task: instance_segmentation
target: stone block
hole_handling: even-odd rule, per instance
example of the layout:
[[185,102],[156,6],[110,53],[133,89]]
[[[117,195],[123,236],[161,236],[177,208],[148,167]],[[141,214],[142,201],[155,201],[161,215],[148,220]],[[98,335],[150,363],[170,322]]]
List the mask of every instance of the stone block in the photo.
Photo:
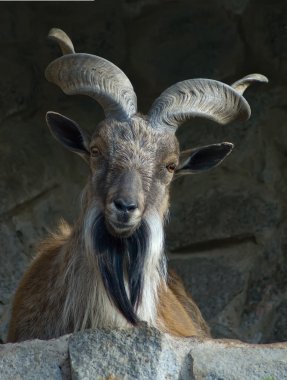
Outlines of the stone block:
[[23,379],[78,379],[110,380],[119,379],[160,380],[164,379],[195,380],[203,379],[226,380],[239,380],[246,379],[250,380],[285,379],[287,375],[287,344],[253,345],[244,344],[238,341],[201,339],[193,338],[175,339],[154,329],[143,327],[124,330],[90,330],[48,341],[41,341],[37,340],[15,344],[0,345],[0,363],[1,379],[6,380]]
[[231,380],[240,380],[244,379],[255,380],[274,380],[287,378],[286,348],[286,344],[262,345],[250,345],[244,344],[238,341],[218,340],[220,341],[205,341],[194,345],[191,349],[190,354],[193,360],[193,373],[194,379]]
[[[184,363],[184,357],[188,352],[188,346],[185,341],[177,345],[177,350],[175,350],[170,341],[155,329],[150,329],[144,327],[139,329],[121,330],[106,330],[88,331],[76,334],[71,337],[69,343],[69,351],[71,362],[71,366],[72,378],[76,380],[93,379],[127,379],[125,380],[140,379],[187,379],[189,375],[187,363]],[[183,369],[183,363],[187,367]]]
[[68,335],[57,340],[43,341],[38,340],[30,341],[18,344],[12,344],[0,345],[0,375],[2,380],[45,380],[69,380],[70,378],[68,358]]

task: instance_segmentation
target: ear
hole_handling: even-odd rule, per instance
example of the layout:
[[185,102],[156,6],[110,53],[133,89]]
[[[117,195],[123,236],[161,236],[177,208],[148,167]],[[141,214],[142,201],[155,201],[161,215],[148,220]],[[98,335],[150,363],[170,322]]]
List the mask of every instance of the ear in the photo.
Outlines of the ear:
[[194,174],[206,171],[211,169],[219,165],[231,152],[234,146],[232,143],[226,142],[222,142],[224,143],[210,145],[196,148],[184,151],[180,153],[180,162],[177,169],[175,173],[177,177],[181,175],[188,174]]
[[81,129],[77,123],[70,119],[58,113],[52,112],[51,111],[46,114],[46,121],[51,133],[56,140],[62,144],[66,148],[78,154],[87,161],[90,154],[89,151],[89,137],[87,133]]

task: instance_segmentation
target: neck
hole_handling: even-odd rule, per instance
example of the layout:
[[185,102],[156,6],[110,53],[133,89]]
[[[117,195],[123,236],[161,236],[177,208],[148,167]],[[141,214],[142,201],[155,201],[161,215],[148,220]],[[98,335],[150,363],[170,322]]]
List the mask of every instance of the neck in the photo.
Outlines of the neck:
[[[131,237],[122,239],[111,236],[106,229],[103,216],[99,213],[96,207],[89,209],[84,213],[77,241],[81,243],[77,250],[79,257],[70,268],[74,276],[80,276],[82,281],[74,281],[74,285],[69,291],[73,302],[82,302],[82,307],[73,308],[81,314],[72,316],[74,328],[79,329],[102,327],[124,327],[136,324],[140,321],[145,321],[156,327],[157,314],[158,292],[159,286],[165,284],[166,276],[166,263],[163,251],[163,227],[161,218],[155,213],[149,213],[145,218],[142,224]],[[71,304],[70,300],[65,305],[64,319],[71,313]]]

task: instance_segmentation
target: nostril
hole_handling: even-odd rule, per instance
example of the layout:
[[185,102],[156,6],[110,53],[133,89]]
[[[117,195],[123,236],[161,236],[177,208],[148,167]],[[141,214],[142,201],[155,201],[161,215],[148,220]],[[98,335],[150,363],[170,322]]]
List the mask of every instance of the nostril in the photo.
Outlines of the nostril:
[[137,209],[137,205],[133,203],[132,203],[128,205],[127,206],[128,211],[135,211],[133,210]]
[[114,204],[117,209],[121,211],[124,211],[125,207],[125,205],[123,201],[119,199],[120,200],[114,200]]
[[136,203],[132,202],[129,202],[122,199],[116,199],[118,200],[114,200],[113,202],[116,208],[120,211],[125,212],[129,212],[133,211],[138,208],[137,207]]

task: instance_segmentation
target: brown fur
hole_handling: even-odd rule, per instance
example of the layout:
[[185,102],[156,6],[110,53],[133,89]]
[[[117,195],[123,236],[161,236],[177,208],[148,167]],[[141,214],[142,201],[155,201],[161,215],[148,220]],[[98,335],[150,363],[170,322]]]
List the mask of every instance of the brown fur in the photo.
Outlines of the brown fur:
[[[16,342],[34,338],[45,339],[51,339],[74,331],[73,323],[58,327],[67,290],[68,284],[61,280],[69,263],[70,258],[63,254],[63,245],[67,243],[71,234],[68,227],[64,226],[61,232],[45,240],[41,245],[38,254],[23,277],[14,298],[12,315],[7,342]],[[192,298],[187,294],[181,281],[173,272],[169,272],[167,285],[163,284],[159,287],[158,314],[158,327],[169,334],[180,337],[193,336],[209,336],[208,328]]]
[[[38,254],[34,259],[30,267],[24,275],[15,294],[8,336],[8,342],[14,342],[31,339],[31,334],[40,339],[47,339],[52,338],[47,328],[47,321],[51,320],[56,324],[64,301],[63,297],[64,287],[59,286],[57,290],[57,285],[59,281],[60,273],[64,274],[65,268],[65,261],[59,260],[61,253],[61,247],[66,242],[67,236],[59,234],[47,239],[41,243]],[[58,336],[72,331],[59,331]]]
[[179,337],[196,336],[210,336],[209,328],[203,318],[200,311],[195,303],[187,293],[182,282],[179,278],[173,271],[169,271],[167,287],[162,287],[160,291],[159,298],[160,299],[158,311],[159,318],[162,324],[166,327],[166,331],[171,334]]

